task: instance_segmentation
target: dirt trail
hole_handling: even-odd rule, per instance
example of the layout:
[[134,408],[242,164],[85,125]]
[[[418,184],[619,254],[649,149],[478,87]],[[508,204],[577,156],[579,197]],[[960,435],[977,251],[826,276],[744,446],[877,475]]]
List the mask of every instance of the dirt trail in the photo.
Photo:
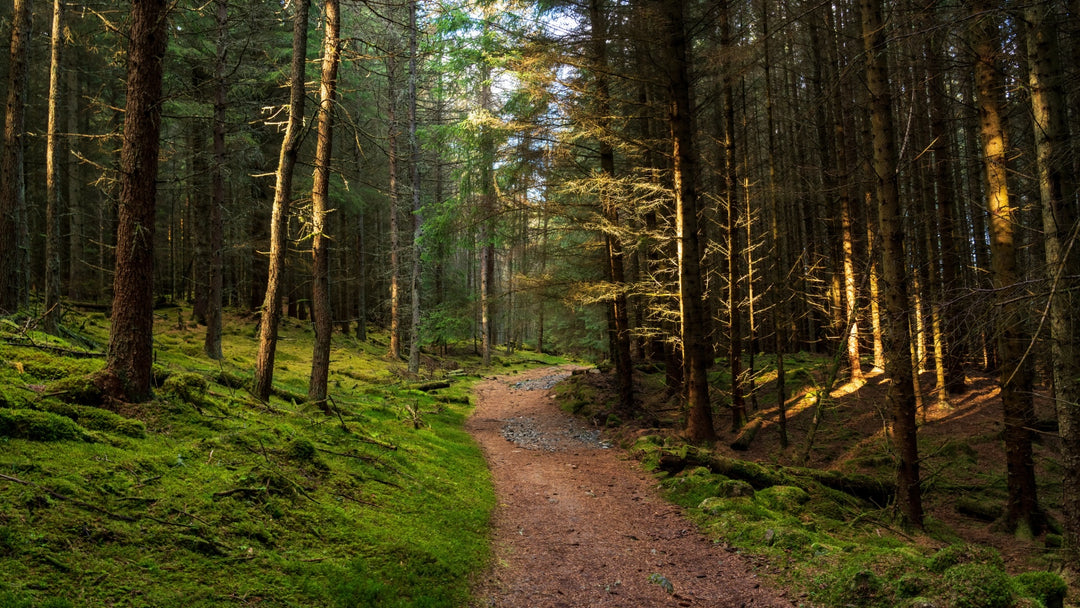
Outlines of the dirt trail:
[[466,426],[483,448],[494,477],[498,503],[494,519],[494,565],[477,584],[477,605],[505,608],[697,606],[732,607],[789,607],[794,605],[779,592],[763,587],[742,558],[703,538],[677,508],[661,500],[654,480],[628,460],[620,449],[607,447],[594,430],[560,411],[546,388],[569,373],[569,368],[548,368],[488,380],[476,387],[478,406]]

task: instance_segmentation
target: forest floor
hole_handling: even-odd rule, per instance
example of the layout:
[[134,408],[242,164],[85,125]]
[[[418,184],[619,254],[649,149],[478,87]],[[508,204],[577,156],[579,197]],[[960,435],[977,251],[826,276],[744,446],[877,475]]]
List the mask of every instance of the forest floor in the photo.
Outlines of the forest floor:
[[[967,392],[940,406],[931,394],[934,379],[927,373],[922,379],[925,398],[919,413],[926,531],[900,526],[891,506],[833,506],[818,511],[819,496],[785,514],[761,508],[771,499],[737,498],[714,514],[698,506],[716,484],[690,469],[676,475],[649,473],[641,462],[640,437],[663,437],[678,445],[682,416],[676,400],[659,389],[663,374],[637,374],[641,413],[637,419],[605,426],[615,392],[610,374],[580,374],[568,379],[568,366],[490,379],[476,387],[477,408],[466,426],[483,448],[493,475],[497,497],[492,565],[475,588],[476,606],[631,606],[954,605],[945,567],[959,546],[986,546],[996,550],[986,563],[1007,573],[1016,600],[1038,594],[1024,587],[1025,573],[1049,570],[1072,580],[1061,568],[1055,531],[1027,540],[1002,532],[985,516],[980,519],[957,509],[961,497],[995,511],[1006,497],[1000,398],[993,377],[969,369]],[[810,397],[821,377],[822,360],[805,355],[807,373],[788,376],[788,429],[791,447],[780,448],[774,383],[766,372],[760,376],[751,418],[762,418],[762,428],[748,450],[734,451],[726,417],[714,420],[720,435],[714,453],[771,467],[802,466],[892,480],[895,463],[887,437],[887,386],[881,373],[868,373],[862,383],[839,382],[822,402],[821,423],[810,446],[806,446],[817,403]],[[1053,520],[1059,513],[1061,485],[1056,441],[1050,432],[1036,432],[1034,445],[1041,503]],[[1036,396],[1038,428],[1053,426],[1054,411],[1047,398]],[[864,594],[855,579],[870,572],[874,588]],[[718,390],[716,412],[727,412]],[[973,581],[975,595],[986,595]]]
[[518,375],[496,377],[476,386],[477,407],[466,426],[483,448],[492,471],[498,501],[493,522],[493,561],[475,593],[478,606],[553,608],[579,606],[793,606],[783,593],[762,584],[749,561],[706,539],[678,508],[662,499],[655,480],[629,460],[625,452],[602,441],[597,430],[563,412],[547,389],[551,384],[570,375],[570,367],[537,369]]

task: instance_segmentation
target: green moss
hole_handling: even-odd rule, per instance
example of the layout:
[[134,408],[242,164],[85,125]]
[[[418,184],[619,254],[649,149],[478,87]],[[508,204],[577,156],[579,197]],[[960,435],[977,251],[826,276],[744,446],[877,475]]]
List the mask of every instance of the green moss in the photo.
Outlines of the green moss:
[[806,503],[810,501],[810,495],[801,488],[793,486],[773,486],[759,491],[754,495],[756,500],[771,510],[789,513],[798,513]]
[[954,544],[939,550],[931,559],[928,565],[931,571],[941,573],[956,565],[965,564],[974,564],[987,565],[999,569],[1003,568],[1003,560],[997,550],[987,546],[971,544]]
[[943,583],[948,592],[950,604],[953,608],[1009,608],[1014,600],[1009,578],[999,567],[980,563],[963,563],[946,569],[943,575]]
[[1059,575],[1050,572],[1040,571],[1020,573],[1012,579],[1016,588],[1022,595],[1036,599],[1046,608],[1062,608],[1065,597],[1068,591],[1067,585]]
[[104,395],[99,387],[95,384],[93,375],[85,376],[72,376],[53,383],[48,386],[48,392],[65,402],[96,407],[101,406],[104,401]]
[[22,409],[1,409],[0,414],[0,436],[25,439],[33,441],[91,441],[85,430],[69,418],[47,412]]
[[145,438],[146,431],[144,423],[140,421],[123,417],[110,411],[99,408],[66,403],[49,400],[44,400],[38,404],[40,409],[69,418],[76,422],[81,426],[88,429],[112,433],[134,438]]

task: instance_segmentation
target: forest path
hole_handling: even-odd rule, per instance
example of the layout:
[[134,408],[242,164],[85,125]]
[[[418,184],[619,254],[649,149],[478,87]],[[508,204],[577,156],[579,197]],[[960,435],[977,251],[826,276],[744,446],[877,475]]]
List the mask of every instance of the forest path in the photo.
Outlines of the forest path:
[[465,426],[482,447],[492,471],[498,503],[493,520],[493,565],[476,584],[476,606],[508,608],[696,606],[727,607],[791,607],[780,592],[762,587],[745,559],[705,539],[677,508],[659,498],[656,481],[629,461],[622,450],[603,444],[598,432],[561,411],[547,389],[570,374],[572,367],[563,366],[490,379],[476,386],[477,408]]

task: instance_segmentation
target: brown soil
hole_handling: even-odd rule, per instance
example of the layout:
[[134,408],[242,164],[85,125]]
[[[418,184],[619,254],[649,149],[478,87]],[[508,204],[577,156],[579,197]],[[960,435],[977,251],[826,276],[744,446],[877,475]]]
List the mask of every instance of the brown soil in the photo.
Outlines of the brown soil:
[[494,563],[476,587],[477,606],[554,608],[559,607],[645,606],[792,607],[783,590],[771,589],[760,583],[751,561],[701,536],[677,508],[659,498],[656,482],[632,462],[621,449],[604,445],[587,425],[563,413],[543,385],[529,384],[569,369],[564,367],[540,369],[517,375],[489,379],[476,388],[477,408],[466,426],[485,451],[493,475],[498,502],[493,524]]

